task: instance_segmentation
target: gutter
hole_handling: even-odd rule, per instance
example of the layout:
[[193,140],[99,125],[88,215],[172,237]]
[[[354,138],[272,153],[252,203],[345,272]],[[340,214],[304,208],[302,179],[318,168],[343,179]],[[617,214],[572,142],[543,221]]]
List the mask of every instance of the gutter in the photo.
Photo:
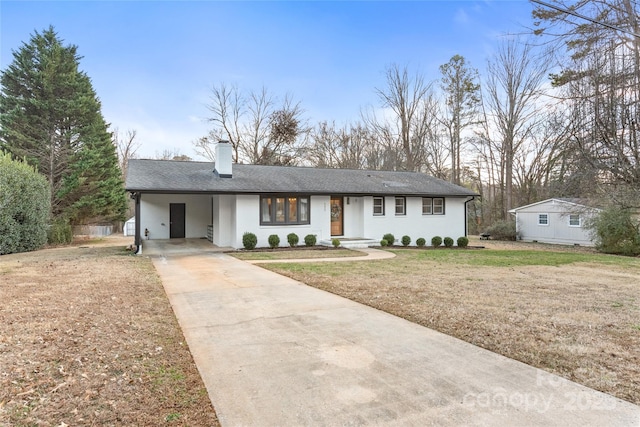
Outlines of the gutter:
[[464,213],[465,211],[464,219],[465,233],[465,237],[468,236],[468,203],[474,200],[476,196],[471,196],[471,198],[464,201],[465,208]]

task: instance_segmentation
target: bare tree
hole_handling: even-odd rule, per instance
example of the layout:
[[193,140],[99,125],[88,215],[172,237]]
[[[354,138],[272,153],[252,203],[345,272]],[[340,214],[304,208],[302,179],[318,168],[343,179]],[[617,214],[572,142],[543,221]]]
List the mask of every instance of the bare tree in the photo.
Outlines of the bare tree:
[[540,118],[542,88],[547,72],[544,62],[533,54],[531,45],[522,43],[516,39],[508,39],[501,44],[493,58],[488,63],[488,77],[485,85],[486,91],[485,98],[487,119],[484,129],[484,137],[480,139],[488,144],[492,162],[499,160],[499,165],[503,195],[503,218],[508,218],[507,212],[513,207],[513,192],[515,159],[520,151],[530,143],[533,130]]
[[426,164],[425,141],[427,127],[424,121],[428,115],[426,110],[433,104],[432,99],[431,84],[426,83],[422,75],[418,73],[410,75],[408,68],[395,65],[386,68],[386,87],[382,89],[375,89],[383,108],[387,108],[390,114],[385,117],[371,113],[363,117],[364,122],[376,135],[385,150],[386,157],[383,161],[385,169],[404,169],[414,171],[420,170]]
[[320,167],[337,168],[360,169],[369,168],[376,169],[369,162],[372,153],[378,153],[377,142],[367,128],[359,123],[337,128],[335,123],[320,122],[310,134],[310,141],[306,150],[306,158],[315,166]]
[[299,103],[295,103],[289,95],[280,101],[265,88],[243,94],[236,87],[223,84],[212,88],[211,102],[208,108],[212,114],[208,121],[214,126],[207,136],[201,138],[193,143],[197,154],[214,161],[214,145],[220,140],[228,140],[233,148],[235,162],[244,161],[255,164],[290,164],[296,160],[299,138],[303,138],[308,130],[302,117],[303,111]]
[[123,179],[126,178],[129,160],[137,157],[137,151],[141,146],[140,142],[135,139],[137,135],[137,131],[133,129],[128,129],[124,135],[120,134],[119,128],[114,128],[112,135],[112,141],[117,151],[120,169],[122,173]]

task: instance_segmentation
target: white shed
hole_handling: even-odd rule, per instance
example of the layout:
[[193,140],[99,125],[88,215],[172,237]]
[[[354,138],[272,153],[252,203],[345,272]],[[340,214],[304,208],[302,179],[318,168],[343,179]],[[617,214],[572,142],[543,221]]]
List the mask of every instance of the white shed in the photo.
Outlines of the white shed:
[[594,246],[589,232],[584,226],[585,220],[600,211],[596,208],[587,206],[576,199],[569,199],[553,198],[513,209],[508,211],[516,216],[516,227],[518,238],[524,241],[534,241],[548,243]]
[[123,229],[123,232],[124,236],[134,236],[135,234],[135,215],[125,222]]

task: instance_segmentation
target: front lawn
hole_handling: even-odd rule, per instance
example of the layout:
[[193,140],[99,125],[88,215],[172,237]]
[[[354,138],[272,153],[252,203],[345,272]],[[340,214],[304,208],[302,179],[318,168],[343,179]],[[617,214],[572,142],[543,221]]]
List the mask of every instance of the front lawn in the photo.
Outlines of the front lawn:
[[392,249],[397,258],[377,261],[359,262],[269,264],[264,267],[308,284],[388,312],[523,362],[635,403],[640,404],[640,259],[617,257],[559,248],[542,250],[515,243],[502,249],[464,250],[434,250]]

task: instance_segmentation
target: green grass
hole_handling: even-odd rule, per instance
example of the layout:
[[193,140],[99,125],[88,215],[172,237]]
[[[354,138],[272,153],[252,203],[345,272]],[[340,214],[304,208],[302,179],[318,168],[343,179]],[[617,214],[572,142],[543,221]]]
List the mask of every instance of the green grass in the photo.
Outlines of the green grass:
[[481,266],[503,267],[520,266],[558,266],[576,263],[595,263],[635,268],[640,268],[640,261],[636,258],[631,258],[599,254],[553,251],[521,250],[451,250],[443,249],[422,251],[395,249],[391,251],[402,258],[445,263]]

